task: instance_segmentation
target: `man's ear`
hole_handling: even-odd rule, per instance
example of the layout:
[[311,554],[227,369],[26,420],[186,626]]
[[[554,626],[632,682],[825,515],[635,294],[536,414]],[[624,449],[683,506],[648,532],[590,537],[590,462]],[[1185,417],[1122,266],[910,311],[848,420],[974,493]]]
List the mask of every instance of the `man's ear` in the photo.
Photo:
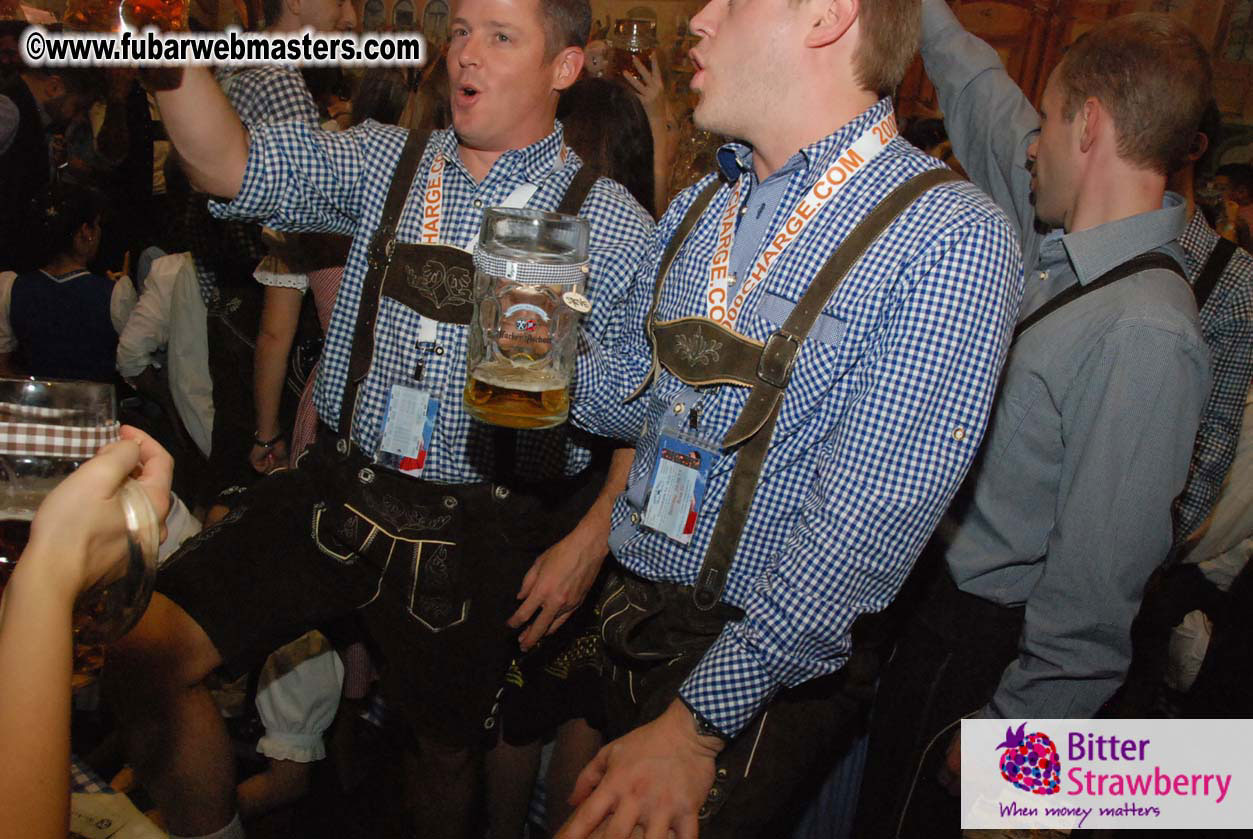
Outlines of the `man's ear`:
[[582,48],[575,46],[564,48],[553,60],[553,88],[558,91],[566,90],[580,77],[585,61],[585,56]]
[[825,6],[821,3],[817,4],[815,10],[821,12],[820,16],[813,21],[806,35],[805,46],[811,48],[821,48],[838,41],[848,30],[860,14],[860,0],[825,0]]
[[1195,163],[1205,155],[1209,148],[1210,143],[1209,138],[1205,133],[1199,131],[1194,134],[1193,139],[1188,148],[1185,159],[1187,163]]
[[1078,122],[1080,151],[1086,154],[1090,151],[1101,135],[1108,134],[1110,141],[1114,139],[1112,132],[1113,126],[1108,113],[1097,99],[1093,97],[1088,97],[1077,110],[1075,118]]

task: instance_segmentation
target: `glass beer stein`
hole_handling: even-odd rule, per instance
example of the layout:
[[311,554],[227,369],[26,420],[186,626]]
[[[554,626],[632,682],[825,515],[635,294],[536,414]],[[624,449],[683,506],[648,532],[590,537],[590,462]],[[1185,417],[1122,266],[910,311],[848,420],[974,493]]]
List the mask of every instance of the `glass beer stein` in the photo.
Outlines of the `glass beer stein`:
[[611,64],[609,77],[613,79],[621,79],[623,73],[627,72],[638,78],[632,59],[638,56],[645,67],[649,67],[651,55],[658,45],[656,34],[656,22],[651,20],[626,18],[616,21],[607,39],[611,49]]
[[614,23],[614,30],[609,33],[609,79],[620,79],[623,73],[630,73],[638,79],[639,75],[631,58],[638,58],[646,69],[657,45],[657,21],[625,18]]
[[528,429],[558,426],[568,418],[569,386],[575,358],[579,316],[591,309],[584,293],[588,268],[588,223],[576,217],[536,211],[495,208],[486,211],[475,253],[474,311],[468,332],[468,375],[463,397],[470,416],[497,426]]
[[[31,522],[44,497],[100,447],[117,436],[115,397],[112,385],[91,382],[0,379],[0,586],[2,590],[29,537]],[[98,670],[104,658],[101,646],[122,636],[138,621],[149,601],[155,580],[160,524],[147,497],[137,484],[128,481],[120,493],[121,513],[125,516],[130,546],[129,557],[114,573],[80,594],[73,613],[75,673],[78,677]]]

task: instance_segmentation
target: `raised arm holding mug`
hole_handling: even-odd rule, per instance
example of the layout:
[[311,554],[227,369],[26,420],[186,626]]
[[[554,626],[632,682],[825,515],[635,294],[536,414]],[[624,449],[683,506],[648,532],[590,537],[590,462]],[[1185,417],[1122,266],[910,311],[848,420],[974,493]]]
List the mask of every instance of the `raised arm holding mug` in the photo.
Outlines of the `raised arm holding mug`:
[[200,680],[217,665],[240,673],[276,647],[326,620],[357,612],[387,663],[384,692],[419,744],[418,833],[425,837],[465,837],[471,822],[477,759],[495,733],[495,696],[518,645],[531,646],[582,600],[606,552],[609,505],[624,481],[630,453],[617,454],[564,428],[501,433],[471,419],[463,407],[472,248],[486,208],[503,205],[578,214],[590,227],[587,331],[598,339],[614,340],[621,326],[613,317],[647,251],[652,221],[621,186],[585,172],[554,121],[558,94],[579,76],[591,17],[585,0],[459,0],[452,4],[449,58],[453,129],[420,134],[370,122],[336,134],[297,123],[243,126],[207,72],[189,67],[179,88],[157,93],[166,128],[197,187],[228,200],[215,211],[285,231],[326,231],[354,237],[328,334],[315,399],[323,430],[297,469],[263,478],[222,524],[174,555],[157,581],[158,594],[140,626],[115,649],[113,664],[137,769],[177,835],[240,836],[232,798],[234,779],[226,733]]

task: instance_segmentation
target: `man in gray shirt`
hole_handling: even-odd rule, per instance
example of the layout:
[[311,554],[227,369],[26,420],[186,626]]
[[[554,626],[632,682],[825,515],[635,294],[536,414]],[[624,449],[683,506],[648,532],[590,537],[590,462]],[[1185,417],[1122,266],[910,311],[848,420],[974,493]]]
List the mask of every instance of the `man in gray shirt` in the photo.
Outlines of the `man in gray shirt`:
[[1185,153],[1210,93],[1211,73],[1205,50],[1183,26],[1165,15],[1131,15],[1102,24],[1072,46],[1048,83],[1039,113],[1010,79],[993,49],[964,30],[942,0],[925,0],[922,56],[936,86],[955,153],[975,183],[990,193],[1019,229],[1027,275],[1019,323],[981,455],[932,544],[944,563],[920,561],[913,590],[923,594],[912,613],[880,689],[856,835],[956,835],[959,813],[936,775],[953,791],[959,764],[958,722],[963,715],[1013,719],[1091,717],[1119,686],[1130,660],[1130,630],[1147,578],[1168,554],[1172,539],[1171,503],[1183,486],[1198,422],[1210,385],[1209,360],[1176,241],[1186,222],[1184,206],[1165,194],[1166,172]]

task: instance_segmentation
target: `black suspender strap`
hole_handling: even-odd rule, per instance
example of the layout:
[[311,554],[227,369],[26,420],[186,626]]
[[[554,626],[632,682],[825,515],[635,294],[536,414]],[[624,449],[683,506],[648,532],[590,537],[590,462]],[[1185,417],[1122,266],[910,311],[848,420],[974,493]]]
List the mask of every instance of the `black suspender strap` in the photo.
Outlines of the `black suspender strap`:
[[1218,241],[1193,285],[1193,290],[1196,301],[1198,312],[1203,308],[1237,249],[1236,243],[1220,237]]
[[598,178],[598,174],[591,167],[584,163],[575,175],[556,211],[558,213],[569,215],[578,215],[580,210],[586,199],[588,194]]
[[1171,271],[1183,278],[1183,271],[1174,259],[1161,252],[1151,251],[1137,256],[1117,266],[1086,285],[1077,283],[1053,297],[1027,317],[1018,323],[1013,336],[1013,343],[1017,342],[1026,331],[1058,310],[1080,298],[1127,277],[1147,270],[1158,269]]
[[757,372],[758,380],[734,425],[721,443],[727,448],[747,440],[739,452],[693,594],[694,604],[701,610],[710,610],[719,602],[747,520],[797,352],[824,307],[847,274],[901,213],[925,192],[941,184],[961,179],[949,169],[935,169],[922,173],[899,186],[865,217],[828,259],[781,328],[771,335],[762,351]]
[[[377,231],[370,244],[367,271],[362,284],[347,377],[342,397],[338,431],[341,439],[350,441],[359,385],[368,373],[374,354],[374,332],[384,279],[394,250],[396,229],[419,164],[430,135],[430,131],[410,131],[395,169]],[[369,352],[361,351],[368,346]]]

